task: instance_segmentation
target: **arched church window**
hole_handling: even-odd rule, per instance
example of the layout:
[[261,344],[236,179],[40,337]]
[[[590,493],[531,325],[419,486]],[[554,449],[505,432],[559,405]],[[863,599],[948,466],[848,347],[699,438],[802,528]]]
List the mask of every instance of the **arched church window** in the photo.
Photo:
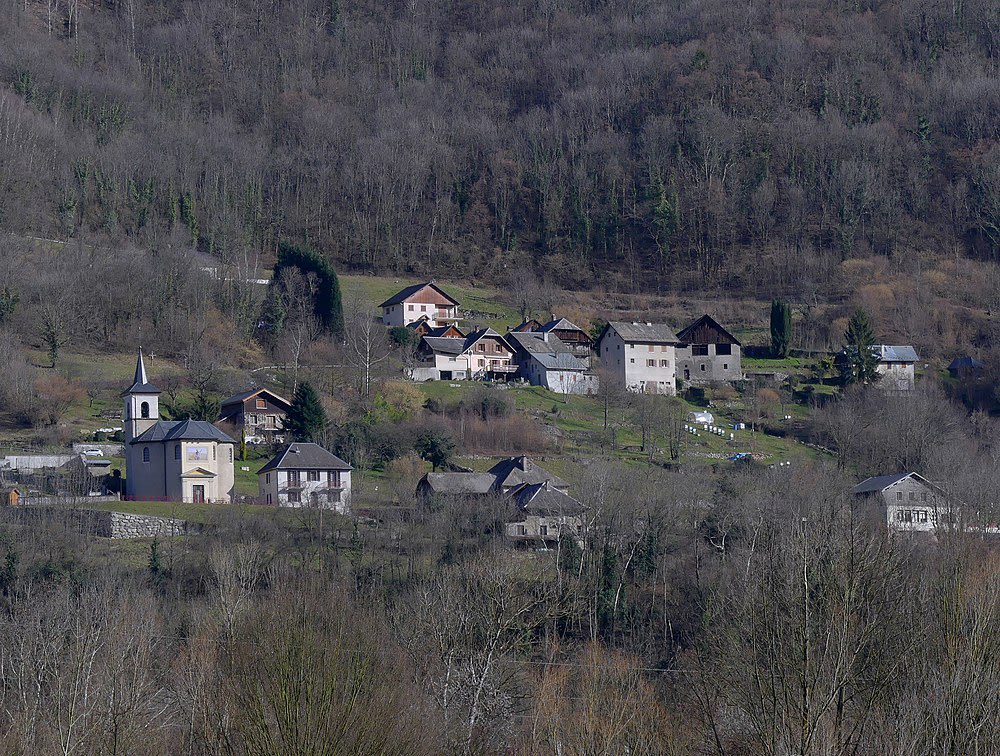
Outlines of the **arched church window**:
[[150,414],[150,408],[148,402],[141,402],[140,413],[141,418],[149,418]]
[[181,460],[181,444],[176,444],[174,448],[174,459],[178,461]]
[[143,463],[150,463],[150,451],[149,447],[143,447]]

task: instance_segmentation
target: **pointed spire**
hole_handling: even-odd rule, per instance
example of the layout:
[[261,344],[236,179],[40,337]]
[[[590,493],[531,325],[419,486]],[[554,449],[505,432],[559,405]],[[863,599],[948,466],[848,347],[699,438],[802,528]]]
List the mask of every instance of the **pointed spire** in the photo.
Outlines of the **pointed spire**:
[[139,347],[133,383],[123,394],[123,396],[129,394],[157,394],[161,393],[159,389],[153,385],[149,383],[144,361],[144,355],[141,347]]
[[138,350],[138,356],[135,371],[133,385],[145,386],[148,382],[146,370],[144,363],[144,358],[141,345]]

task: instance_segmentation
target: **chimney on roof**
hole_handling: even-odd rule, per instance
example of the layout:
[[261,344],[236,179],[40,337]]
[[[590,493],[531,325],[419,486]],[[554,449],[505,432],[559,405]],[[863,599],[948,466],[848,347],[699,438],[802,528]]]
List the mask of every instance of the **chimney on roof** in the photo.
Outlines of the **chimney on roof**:
[[542,334],[542,338],[543,342],[548,342],[549,338],[549,332],[547,331],[543,331]]
[[646,322],[645,325],[648,326],[652,326],[652,323],[650,322]]

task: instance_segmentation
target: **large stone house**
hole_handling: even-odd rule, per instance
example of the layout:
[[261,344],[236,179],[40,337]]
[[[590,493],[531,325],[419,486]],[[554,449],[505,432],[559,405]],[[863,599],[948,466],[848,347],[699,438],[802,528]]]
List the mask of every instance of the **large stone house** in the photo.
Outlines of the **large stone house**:
[[607,372],[622,383],[628,390],[653,394],[676,395],[676,348],[682,345],[676,334],[665,324],[609,322],[598,340],[598,352],[602,365]]
[[351,478],[352,466],[315,443],[294,442],[290,444],[262,467],[258,473],[259,496],[266,504],[287,507],[308,507],[330,509],[343,513],[349,511],[351,495]]
[[738,339],[729,332],[710,316],[705,314],[679,332],[677,336],[681,344],[676,350],[678,377],[687,383],[699,384],[738,380],[743,378],[741,360],[741,345]]
[[518,370],[513,361],[513,348],[500,334],[491,328],[485,328],[473,332],[464,338],[424,336],[417,350],[417,363],[409,370],[413,380],[456,380],[467,379],[490,380],[506,380]]
[[853,488],[853,493],[866,501],[874,503],[878,519],[884,522],[890,530],[903,531],[930,532],[939,527],[953,524],[956,513],[945,491],[916,472],[908,472],[877,476],[866,479]]
[[234,440],[207,421],[165,421],[159,419],[158,401],[161,391],[148,381],[141,349],[137,361],[133,383],[123,394],[126,468],[125,495],[130,500],[179,501],[194,503],[231,501],[234,489]]
[[533,460],[525,456],[504,458],[484,473],[472,472],[426,473],[417,484],[416,494],[421,498],[508,495],[514,490],[524,485],[533,485],[545,482],[553,490],[568,492],[568,485],[565,481],[536,464]]
[[557,543],[564,535],[582,545],[585,507],[578,501],[563,491],[553,487],[547,482],[524,484],[514,490],[511,496],[512,511],[505,525],[506,536],[515,543],[548,548]]
[[569,394],[594,394],[598,387],[598,377],[589,368],[589,360],[576,356],[574,349],[550,332],[512,332],[507,333],[507,340],[515,350],[514,359],[518,366],[518,375],[533,385],[541,386],[556,393]]
[[[872,345],[872,352],[878,361],[876,367],[876,372],[880,377],[876,385],[888,391],[904,392],[912,390],[915,385],[915,366],[919,358],[914,348],[908,345],[880,345]],[[854,347],[848,347],[837,353],[835,360],[838,365],[843,365],[853,353]]]
[[386,326],[406,326],[424,317],[428,325],[433,328],[455,323],[460,320],[459,303],[432,281],[425,283],[409,286],[380,304],[383,313],[382,320]]
[[225,400],[221,405],[219,422],[227,423],[244,435],[244,439],[248,444],[269,443],[282,443],[284,439],[283,431],[285,420],[292,404],[282,397],[266,389],[261,388],[240,393]]

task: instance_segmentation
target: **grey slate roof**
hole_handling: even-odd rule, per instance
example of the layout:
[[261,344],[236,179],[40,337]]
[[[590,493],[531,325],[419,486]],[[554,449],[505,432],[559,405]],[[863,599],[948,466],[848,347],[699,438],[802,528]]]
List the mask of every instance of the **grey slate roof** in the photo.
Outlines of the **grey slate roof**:
[[566,318],[556,318],[540,326],[538,330],[542,332],[548,332],[554,330],[569,330],[585,332]]
[[131,444],[164,442],[169,441],[191,440],[212,441],[235,444],[235,440],[217,428],[211,422],[194,420],[174,421],[159,420],[151,427],[130,442]]
[[408,298],[422,289],[428,286],[432,287],[436,291],[455,305],[458,306],[459,302],[445,292],[432,281],[430,282],[415,284],[405,288],[379,305],[379,307],[385,307],[390,306],[404,302]]
[[880,492],[894,484],[909,477],[912,473],[895,473],[871,477],[863,481],[854,487],[853,493],[858,494]]
[[534,485],[539,483],[548,482],[552,488],[567,489],[568,485],[565,481],[537,465],[529,457],[522,456],[503,459],[488,470],[495,478],[497,489],[514,487],[524,484]]
[[304,442],[295,442],[288,445],[258,471],[258,475],[273,470],[332,470],[349,471],[353,469],[351,465],[317,444]]
[[571,354],[561,353],[552,354],[546,353],[535,353],[531,356],[547,370],[565,370],[578,371],[582,372],[588,370],[588,366],[585,361]]
[[423,340],[426,344],[433,352],[442,354],[457,355],[462,354],[465,350],[465,346],[467,339],[463,339],[451,337],[446,337],[424,336]]
[[585,510],[584,505],[564,492],[555,489],[544,482],[531,485],[524,485],[513,493],[514,502],[522,514],[529,514],[541,516],[552,516],[556,515],[575,516],[582,514]]
[[541,332],[510,332],[506,336],[513,346],[519,346],[525,351],[531,354],[542,353],[557,354],[561,353],[572,354],[571,348],[552,334],[546,341]]
[[915,350],[912,346],[876,345],[873,347],[882,362],[890,362],[913,363],[917,362],[919,358]]
[[985,367],[984,363],[973,357],[969,356],[956,357],[949,365],[947,369],[953,372],[963,370],[983,370]]
[[464,494],[487,494],[492,490],[495,478],[491,473],[463,473],[427,473],[421,481],[430,493],[459,495]]
[[623,322],[609,322],[607,328],[615,330],[625,342],[664,344],[679,344],[680,340],[670,327],[664,324],[629,323]]

